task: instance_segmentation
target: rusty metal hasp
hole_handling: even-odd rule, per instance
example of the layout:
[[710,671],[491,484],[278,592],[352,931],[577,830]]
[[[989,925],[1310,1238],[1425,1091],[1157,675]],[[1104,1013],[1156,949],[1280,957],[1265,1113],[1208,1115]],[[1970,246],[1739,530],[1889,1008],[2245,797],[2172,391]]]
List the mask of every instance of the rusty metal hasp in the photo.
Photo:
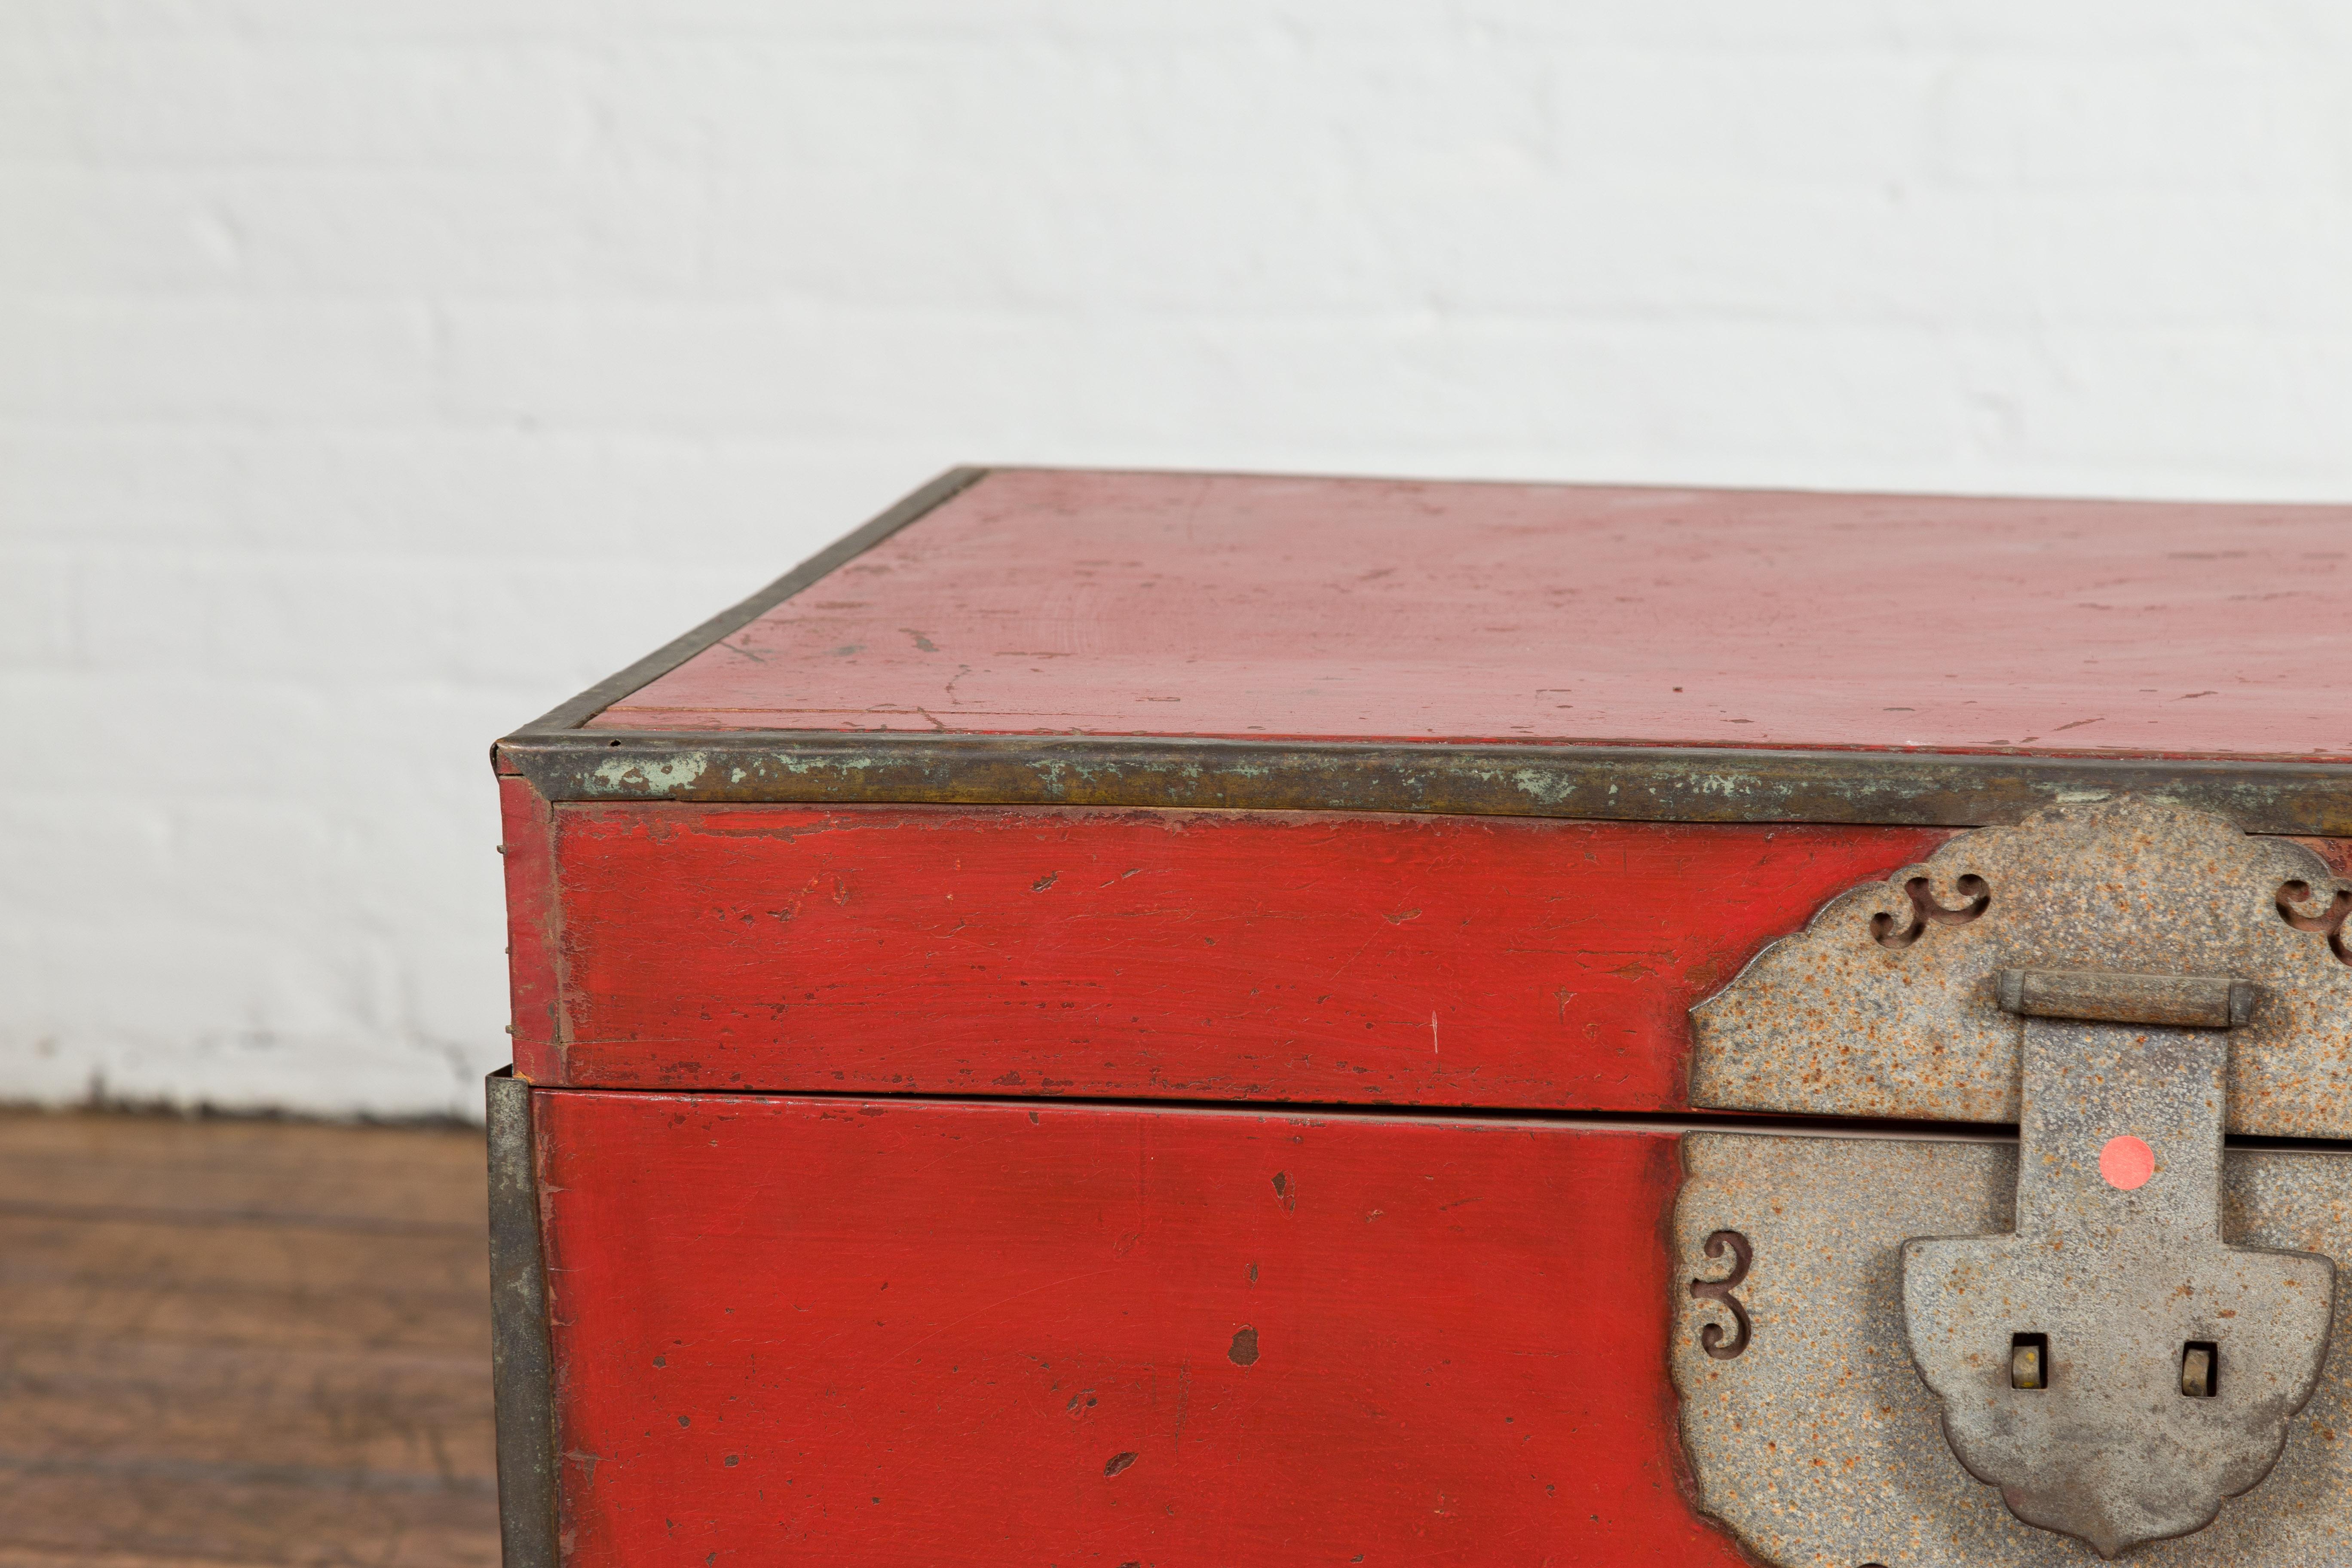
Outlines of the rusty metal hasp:
[[[2218,997],[2217,1027],[2031,1018],[2023,1026],[2023,1115],[2013,1232],[1979,1237],[1909,1239],[1903,1247],[1904,1319],[1910,1355],[1942,1404],[1944,1432],[1959,1461],[2026,1522],[2083,1539],[2106,1558],[2140,1542],[2192,1532],[2270,1472],[2320,1373],[2333,1308],[2334,1265],[2316,1255],[2230,1247],[2221,1239],[2222,1131],[2232,984],[2204,983]],[[2180,987],[2172,977],[2101,976],[2057,1005],[2060,1011],[2096,1005],[2114,1021],[2137,980],[2148,1003],[2137,1012],[2172,1018]]]
[[[2334,1443],[2336,1411],[2352,1402],[2333,1332],[2336,1265],[2317,1251],[2245,1243],[2285,1240],[2352,1256],[2352,1159],[2333,1152],[2224,1157],[2232,1083],[2335,1082],[2347,1042],[2331,1024],[2352,1006],[2352,972],[2310,908],[2339,900],[2339,887],[2301,846],[2250,839],[2219,819],[2154,802],[2109,802],[1954,840],[1927,866],[1845,896],[1699,1008],[1695,1079],[1745,1105],[1785,1088],[1832,1104],[1956,1092],[1985,1098],[1988,1064],[2011,1061],[2019,1142],[1885,1141],[1857,1155],[1858,1139],[1693,1135],[1675,1230],[1692,1265],[1690,1300],[1677,1302],[1675,1364],[1685,1444],[1705,1506],[1772,1563],[2059,1563],[2072,1536],[2105,1558],[2158,1541],[2166,1562],[2352,1563],[2352,1501],[2308,1444],[2273,1511],[2254,1498],[2210,1532],[2225,1504],[2270,1477],[2318,1392],[2314,1442]],[[2256,1236],[2252,1209],[2302,1212]],[[1864,1165],[1905,1173],[1856,1192]],[[1969,1497],[1995,1488],[2011,1523]],[[2305,1119],[2341,1121],[2341,1101],[2308,1108]],[[2169,880],[2130,874],[2169,865]],[[2287,1064],[2242,1059],[2271,1049]]]

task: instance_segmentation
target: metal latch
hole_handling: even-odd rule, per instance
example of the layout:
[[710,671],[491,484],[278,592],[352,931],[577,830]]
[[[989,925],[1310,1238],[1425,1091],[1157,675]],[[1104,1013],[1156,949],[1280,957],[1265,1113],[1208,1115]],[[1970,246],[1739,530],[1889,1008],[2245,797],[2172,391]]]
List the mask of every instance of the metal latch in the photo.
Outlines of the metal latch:
[[1979,1131],[1857,1129],[1848,1135],[1687,1134],[1675,1227],[1687,1284],[1676,1290],[1673,1361],[1685,1444],[1701,1503],[1766,1562],[1895,1568],[2058,1564],[2139,1549],[2164,1564],[2352,1564],[2352,1371],[2334,1325],[2336,1259],[2352,1258],[2352,1155],[2316,1149],[2227,1150],[2229,1130],[2343,1137],[2352,1123],[2352,958],[2316,910],[2352,907],[2352,888],[2302,845],[2248,837],[2221,818],[2158,802],[2120,800],[2062,809],[2023,825],[1958,836],[1929,862],[1842,897],[1695,1011],[1694,1103],[1757,1110],[2016,1122],[2015,1142]]
[[1902,1250],[1905,1331],[1911,1357],[1942,1405],[1942,1428],[1958,1459],[2025,1522],[2084,1540],[2103,1555],[2199,1530],[2270,1472],[2320,1375],[2333,1309],[2334,1265],[2315,1254],[2232,1247],[2221,1240],[2221,1173],[2229,1028],[2249,1022],[2257,990],[2250,982],[2222,978],[2008,969],[1995,978],[1999,1004],[2023,1016],[2021,1144],[2013,1231],[1974,1237],[1907,1239]]

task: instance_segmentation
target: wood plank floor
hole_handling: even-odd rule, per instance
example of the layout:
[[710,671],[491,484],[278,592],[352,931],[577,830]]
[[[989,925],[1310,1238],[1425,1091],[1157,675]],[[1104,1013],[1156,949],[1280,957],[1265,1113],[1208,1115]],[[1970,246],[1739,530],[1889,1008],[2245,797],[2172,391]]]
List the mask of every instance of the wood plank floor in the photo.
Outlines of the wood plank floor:
[[114,1115],[0,1112],[0,1568],[156,1568],[162,1564],[364,1564],[371,1568],[492,1567],[498,1561],[488,1366],[482,1137],[477,1132]]

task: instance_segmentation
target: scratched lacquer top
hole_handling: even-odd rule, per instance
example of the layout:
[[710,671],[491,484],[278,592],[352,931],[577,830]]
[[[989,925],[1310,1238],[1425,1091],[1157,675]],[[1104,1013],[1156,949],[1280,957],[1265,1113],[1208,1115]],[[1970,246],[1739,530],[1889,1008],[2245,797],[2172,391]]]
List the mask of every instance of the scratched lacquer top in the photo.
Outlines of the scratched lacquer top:
[[592,721],[616,730],[763,730],[1725,745],[2352,758],[2351,507],[2078,502],[999,469]]

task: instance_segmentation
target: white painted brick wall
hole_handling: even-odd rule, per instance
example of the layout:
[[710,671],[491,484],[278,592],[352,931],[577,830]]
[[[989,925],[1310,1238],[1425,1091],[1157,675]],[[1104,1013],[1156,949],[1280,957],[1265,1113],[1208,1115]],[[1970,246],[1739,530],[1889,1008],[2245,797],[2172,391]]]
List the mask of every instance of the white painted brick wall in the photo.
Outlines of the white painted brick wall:
[[2341,499],[2352,492],[2352,8],[2336,0],[0,0],[0,680],[12,742],[0,815],[0,1098],[113,1097],[383,1114],[473,1110],[504,1022],[489,739],[734,598],[950,461],[977,459],[1837,486]]

